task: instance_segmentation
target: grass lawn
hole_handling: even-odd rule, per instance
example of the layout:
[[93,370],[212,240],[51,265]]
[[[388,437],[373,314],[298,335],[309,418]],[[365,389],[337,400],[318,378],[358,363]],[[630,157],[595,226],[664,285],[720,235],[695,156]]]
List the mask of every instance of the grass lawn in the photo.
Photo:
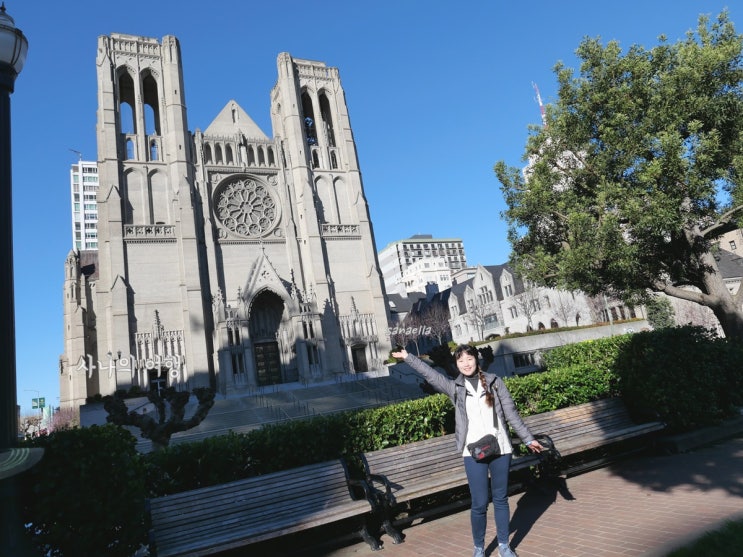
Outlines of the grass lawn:
[[743,519],[739,519],[741,520],[728,522],[721,529],[706,534],[688,546],[669,553],[667,557],[730,557],[743,555]]

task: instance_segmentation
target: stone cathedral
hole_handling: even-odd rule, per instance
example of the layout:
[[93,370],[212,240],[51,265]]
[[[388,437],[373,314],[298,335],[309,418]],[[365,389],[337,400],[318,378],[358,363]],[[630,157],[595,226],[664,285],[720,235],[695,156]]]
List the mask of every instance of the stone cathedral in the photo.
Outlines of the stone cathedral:
[[267,136],[238,104],[230,99],[205,130],[189,131],[179,41],[171,35],[159,40],[115,33],[99,38],[97,56],[98,233],[99,251],[71,251],[65,262],[64,303],[64,353],[60,359],[61,406],[80,405],[88,397],[137,386],[143,390],[173,386],[181,390],[210,385],[222,394],[248,393],[262,386],[299,382],[309,383],[381,368],[389,350],[388,311],[350,120],[337,68],[280,53],[277,60],[278,79],[270,93],[272,136]]

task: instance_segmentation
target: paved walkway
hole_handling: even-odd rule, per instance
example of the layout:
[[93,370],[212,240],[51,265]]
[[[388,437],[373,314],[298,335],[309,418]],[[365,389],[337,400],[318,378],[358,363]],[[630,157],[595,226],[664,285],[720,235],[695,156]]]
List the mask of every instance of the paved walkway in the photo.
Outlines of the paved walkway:
[[[567,479],[563,484],[510,496],[511,512],[512,545],[520,557],[586,557],[619,556],[661,557],[732,518],[743,518],[743,435],[739,433],[732,439],[681,454],[641,456]],[[276,543],[246,550],[244,555],[261,555],[307,557],[406,557],[422,555],[433,557],[469,557],[472,552],[468,509],[430,519],[421,520],[403,529],[406,541],[394,546],[388,536],[383,536],[384,550],[375,553],[364,543],[351,539],[350,545],[319,548],[300,536],[285,538]],[[497,555],[491,506],[486,555]],[[743,555],[743,548],[730,548],[730,555]]]

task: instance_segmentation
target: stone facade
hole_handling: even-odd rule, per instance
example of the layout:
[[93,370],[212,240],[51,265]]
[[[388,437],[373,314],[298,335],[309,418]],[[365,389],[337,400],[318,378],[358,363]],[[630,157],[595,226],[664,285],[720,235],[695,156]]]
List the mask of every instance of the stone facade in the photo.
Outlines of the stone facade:
[[637,314],[633,308],[626,307],[619,301],[607,298],[593,299],[580,292],[573,292],[525,284],[508,264],[483,266],[478,265],[470,277],[453,285],[447,299],[452,337],[457,344],[496,338],[511,333],[521,333],[537,330],[568,327],[636,318]]
[[62,406],[78,405],[88,396],[136,386],[147,389],[171,384],[182,390],[211,385],[226,394],[250,391],[261,386],[297,382],[307,383],[380,368],[389,350],[387,331],[389,315],[348,112],[338,70],[320,62],[296,59],[284,52],[277,57],[278,79],[270,94],[273,135],[269,138],[232,99],[204,131],[189,132],[179,42],[173,35],[159,40],[116,33],[98,38],[98,86],[99,250],[96,256],[72,251],[67,258],[65,278],[65,351],[60,362]]

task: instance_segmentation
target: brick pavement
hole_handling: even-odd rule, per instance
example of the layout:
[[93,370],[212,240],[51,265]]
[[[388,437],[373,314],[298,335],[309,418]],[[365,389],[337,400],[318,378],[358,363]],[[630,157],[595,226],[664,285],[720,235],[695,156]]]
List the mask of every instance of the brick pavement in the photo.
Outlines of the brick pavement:
[[[685,453],[641,456],[569,478],[563,484],[515,494],[510,497],[512,545],[521,557],[660,557],[729,519],[743,517],[743,435],[739,434],[735,438]],[[388,536],[383,536],[384,550],[375,553],[365,543],[354,540],[342,547],[311,548],[300,537],[269,546],[246,549],[244,555],[288,555],[299,557],[405,557],[424,555],[435,557],[466,557],[472,555],[468,509],[423,520],[404,528],[406,541],[394,546]],[[497,555],[491,505],[489,512],[489,522],[487,555]],[[731,548],[734,555],[743,555],[741,548]]]

